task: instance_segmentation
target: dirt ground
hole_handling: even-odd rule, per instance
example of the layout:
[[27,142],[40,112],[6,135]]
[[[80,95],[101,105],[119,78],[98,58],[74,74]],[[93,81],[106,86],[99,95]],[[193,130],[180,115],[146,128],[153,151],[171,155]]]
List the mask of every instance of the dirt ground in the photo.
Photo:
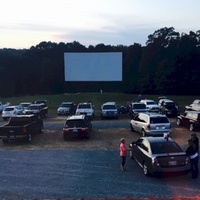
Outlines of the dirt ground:
[[[127,145],[141,136],[138,132],[131,132],[130,128],[113,128],[111,129],[93,129],[90,139],[81,139],[66,141],[64,141],[63,137],[62,130],[51,130],[45,129],[42,134],[35,135],[31,143],[27,143],[23,141],[15,141],[5,144],[0,140],[0,150],[118,150],[120,138],[125,138]],[[170,136],[173,139],[181,146],[183,147],[187,146],[187,141],[190,137],[191,132],[187,128],[181,127],[172,128],[172,132]],[[54,120],[55,119],[46,119],[45,118],[46,122]],[[199,133],[196,134],[199,136]]]

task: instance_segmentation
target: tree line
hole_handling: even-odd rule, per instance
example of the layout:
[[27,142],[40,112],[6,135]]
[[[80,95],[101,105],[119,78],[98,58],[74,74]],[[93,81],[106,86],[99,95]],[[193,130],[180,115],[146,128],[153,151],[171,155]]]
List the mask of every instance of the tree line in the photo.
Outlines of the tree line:
[[[115,46],[102,44],[98,44],[95,46],[91,45],[87,47],[76,41],[69,43],[64,43],[42,42],[35,46],[33,46],[29,49],[0,49],[0,97],[8,97],[28,95],[53,94],[65,93],[88,92],[98,92],[101,90],[108,92],[116,92],[153,94],[196,95],[200,94],[200,30],[196,32],[190,31],[189,34],[176,32],[173,27],[164,27],[156,31],[148,36],[145,47],[138,43],[129,46],[119,45]],[[123,52],[123,81],[119,82],[65,82],[64,75],[64,52]]]

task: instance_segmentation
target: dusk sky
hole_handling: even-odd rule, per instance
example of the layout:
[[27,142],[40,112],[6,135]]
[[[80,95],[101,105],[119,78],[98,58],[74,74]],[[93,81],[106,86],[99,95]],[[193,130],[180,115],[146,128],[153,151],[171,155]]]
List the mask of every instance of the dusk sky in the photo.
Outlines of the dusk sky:
[[196,31],[200,30],[200,11],[199,13],[200,4],[199,0],[56,0],[0,0],[1,5],[0,20],[0,48],[4,48],[27,49],[44,41],[71,43],[71,42],[76,41],[87,47],[90,45],[96,45],[102,43],[106,45],[124,45],[129,46],[135,43],[139,43],[145,45],[149,34],[153,34],[155,30],[166,27],[174,27],[177,32],[189,34],[189,31]]

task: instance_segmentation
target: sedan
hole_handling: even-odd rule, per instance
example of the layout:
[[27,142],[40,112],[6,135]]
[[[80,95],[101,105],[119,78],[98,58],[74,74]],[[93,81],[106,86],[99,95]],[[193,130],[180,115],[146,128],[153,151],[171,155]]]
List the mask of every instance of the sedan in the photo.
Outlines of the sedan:
[[129,144],[130,151],[130,156],[133,160],[133,157],[137,163],[142,167],[144,175],[148,176],[148,175],[152,174],[158,176],[159,176],[163,173],[168,172],[181,172],[185,174],[190,171],[190,165],[189,158],[179,145],[174,141],[166,136],[167,137],[142,137],[136,141]]

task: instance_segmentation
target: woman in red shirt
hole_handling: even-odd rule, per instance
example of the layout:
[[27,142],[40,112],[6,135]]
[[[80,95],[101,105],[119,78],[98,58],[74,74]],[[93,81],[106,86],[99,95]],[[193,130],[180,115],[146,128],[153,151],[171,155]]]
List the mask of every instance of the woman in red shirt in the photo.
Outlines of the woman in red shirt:
[[121,141],[120,146],[120,155],[122,160],[121,163],[121,170],[124,171],[125,169],[125,165],[127,153],[127,147],[126,149],[125,139],[123,138],[121,138],[120,143]]

